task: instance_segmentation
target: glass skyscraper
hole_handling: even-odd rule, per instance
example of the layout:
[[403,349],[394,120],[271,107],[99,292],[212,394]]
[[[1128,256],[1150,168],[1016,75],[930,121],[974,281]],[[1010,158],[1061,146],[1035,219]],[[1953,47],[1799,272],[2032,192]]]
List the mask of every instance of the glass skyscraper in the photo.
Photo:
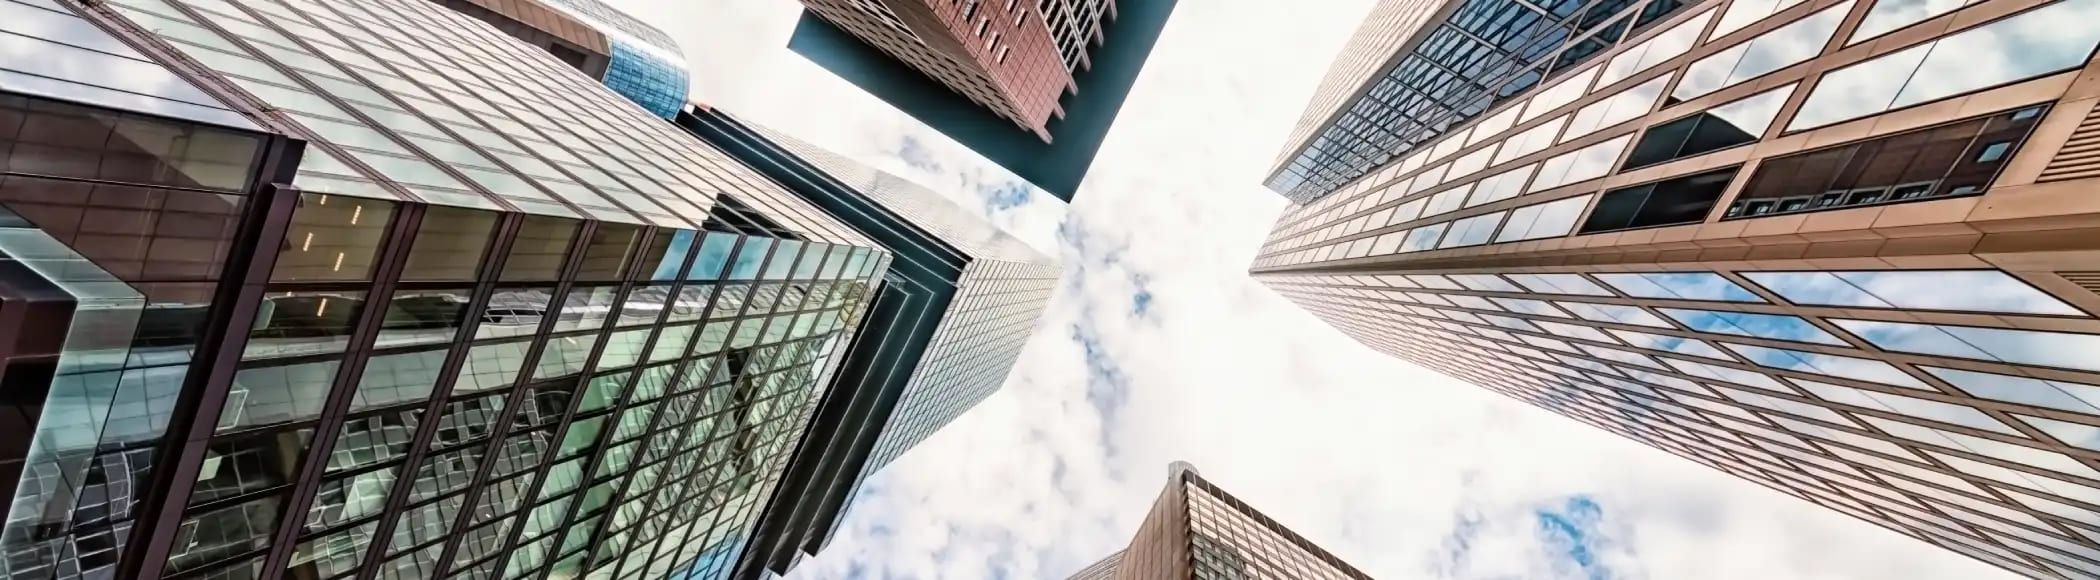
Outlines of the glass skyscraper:
[[662,31],[595,0],[471,0],[433,0],[438,4],[489,23],[508,35],[546,51],[590,77],[601,80],[606,87],[653,114],[670,120],[686,105],[690,78],[680,46]]
[[9,393],[0,474],[10,498],[0,536],[0,574],[10,578],[725,578],[782,476],[892,261],[892,253],[772,180],[489,26],[424,0],[307,1],[117,0],[87,4],[49,0],[0,0],[0,321],[0,378]]
[[1058,283],[1061,266],[939,193],[780,133],[750,125],[720,111],[699,107],[678,119],[680,124],[771,176],[879,243],[894,259],[875,297],[864,331],[854,338],[779,491],[762,515],[754,543],[740,556],[739,577],[756,577],[766,570],[785,574],[803,554],[818,553],[835,532],[862,481],[1002,387]]
[[1078,571],[1068,580],[1153,580],[1158,579],[1225,580],[1281,578],[1313,580],[1370,580],[1368,576],[1210,482],[1185,462],[1170,464],[1170,479],[1151,507],[1128,547]]
[[1524,96],[1582,67],[1625,39],[1637,36],[1697,1],[1686,0],[1381,0],[1346,48],[1295,129],[1266,186],[1298,203],[1311,202],[1464,125],[1495,107]]
[[2100,69],[2093,64],[2100,0],[1986,1],[1924,5],[1890,0],[1732,0],[1682,7],[1524,93],[1343,182],[1328,196],[1288,208],[1254,261],[1254,277],[1369,346],[1895,531],[2036,578],[2100,578],[2100,361],[2100,203],[2091,194],[2100,175]]

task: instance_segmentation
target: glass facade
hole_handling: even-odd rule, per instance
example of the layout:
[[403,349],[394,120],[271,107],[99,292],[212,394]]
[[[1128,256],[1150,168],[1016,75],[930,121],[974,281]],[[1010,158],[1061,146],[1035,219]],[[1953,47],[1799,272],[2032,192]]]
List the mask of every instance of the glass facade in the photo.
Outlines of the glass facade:
[[608,88],[652,113],[667,119],[673,118],[685,105],[689,84],[689,74],[682,64],[616,40],[611,42],[612,55],[603,81]]
[[2100,15],[2094,0],[1944,3],[1925,6],[1888,0],[1732,1],[1682,9],[1528,96],[1500,106],[1327,197],[1287,208],[1253,265],[1254,276],[1292,301],[1372,348],[2032,578],[2100,578],[2100,421],[2083,397],[2100,392],[2100,367],[2074,354],[2100,349],[2100,278],[2093,275],[2092,209],[2051,198],[2093,188],[2084,152],[2093,136],[2093,106],[2072,80],[2090,72],[2099,36],[2061,24]]
[[[1470,137],[1458,130],[1497,106],[1533,93],[1537,113],[1526,111],[1521,120],[1527,121],[1583,94],[1601,66],[1570,75],[1622,42],[1696,3],[1683,0],[1567,0],[1537,3],[1514,0],[1451,0],[1455,5],[1443,19],[1416,25],[1416,18],[1394,17],[1390,25],[1360,30],[1358,35],[1385,36],[1384,41],[1351,41],[1352,51],[1409,47],[1399,53],[1346,55],[1369,63],[1383,57],[1382,73],[1357,81],[1355,96],[1344,101],[1333,97],[1343,91],[1341,78],[1333,75],[1315,105],[1326,117],[1301,119],[1301,127],[1266,186],[1297,203],[1311,202],[1351,184],[1404,155],[1425,148],[1463,145]],[[1438,5],[1420,0],[1385,0],[1373,16],[1407,14],[1402,5]],[[1396,43],[1390,36],[1401,30],[1413,43]],[[1639,58],[1614,68],[1639,67]],[[1656,58],[1662,58],[1672,46],[1661,46]]]
[[87,10],[40,0],[0,0],[0,46],[11,55],[0,75],[0,312],[65,321],[0,350],[7,388],[25,401],[9,428],[34,436],[0,449],[11,499],[0,541],[0,574],[12,578],[724,578],[751,530],[890,265],[892,255],[783,187],[484,24],[420,0],[345,3],[122,0]]
[[1069,580],[1091,580],[1107,578],[1189,578],[1197,580],[1276,578],[1331,580],[1368,580],[1368,576],[1209,482],[1184,463],[1175,463],[1169,483],[1153,505],[1128,549],[1117,552],[1075,573]]

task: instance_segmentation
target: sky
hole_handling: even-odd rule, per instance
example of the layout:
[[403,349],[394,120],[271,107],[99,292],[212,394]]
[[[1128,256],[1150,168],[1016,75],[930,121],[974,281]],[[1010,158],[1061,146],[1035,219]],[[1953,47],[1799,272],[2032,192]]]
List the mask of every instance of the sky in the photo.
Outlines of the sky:
[[830,548],[798,566],[790,578],[1061,578],[1126,545],[1176,460],[1190,461],[1210,480],[1374,577],[1396,579],[1838,579],[1842,578],[1973,579],[2009,577],[1994,568],[1373,351],[1319,322],[1247,276],[1248,265],[1284,202],[1259,183],[1328,63],[1370,7],[1370,0],[1182,0],[1072,206],[1025,188],[984,160],[783,48],[799,9],[792,0],[607,0],[679,39],[693,68],[694,99],[940,190],[1066,263],[1065,280],[1003,389],[870,479]]

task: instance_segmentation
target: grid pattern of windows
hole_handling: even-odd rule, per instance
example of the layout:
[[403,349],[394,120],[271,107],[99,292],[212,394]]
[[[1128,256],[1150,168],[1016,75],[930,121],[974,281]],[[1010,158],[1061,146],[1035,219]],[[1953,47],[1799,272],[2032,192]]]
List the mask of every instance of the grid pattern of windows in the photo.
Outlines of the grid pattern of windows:
[[[1046,16],[1065,15],[1069,9],[1103,11],[1102,0],[1050,0],[1044,7],[1066,11],[1053,15],[1039,11],[1038,4],[1016,0],[802,0],[808,11],[896,60],[1048,142],[1048,124],[1060,114],[1059,102],[1073,83],[1073,61],[1062,54],[1057,23],[1046,20]],[[1089,4],[1083,7],[1065,5],[1073,1]]]
[[667,119],[672,118],[685,106],[689,83],[689,73],[679,64],[616,40],[611,43],[612,53],[603,83],[610,89],[652,113]]
[[[1405,153],[1424,149],[1441,136],[1458,134],[1446,141],[1462,142],[1467,138],[1456,130],[1497,105],[1526,94],[1572,72],[1631,35],[1674,14],[1689,4],[1681,0],[1653,0],[1642,2],[1564,0],[1537,4],[1512,0],[1457,0],[1460,4],[1432,27],[1404,26],[1411,34],[1412,49],[1392,55],[1392,40],[1372,41],[1396,28],[1360,28],[1358,35],[1371,35],[1360,45],[1352,41],[1351,51],[1381,48],[1389,53],[1375,56],[1348,54],[1349,60],[1384,58],[1383,73],[1349,88],[1359,91],[1351,100],[1324,104],[1342,89],[1326,85],[1289,145],[1285,157],[1266,185],[1299,204],[1314,201],[1370,174]],[[1580,96],[1595,73],[1591,70],[1578,82],[1563,82],[1555,89],[1540,90],[1537,99],[1549,105],[1562,92]],[[1394,16],[1404,9],[1380,7],[1373,16]],[[1399,16],[1392,21],[1410,23],[1419,17]],[[1340,69],[1330,73],[1330,82],[1339,82]],[[1537,116],[1527,111],[1522,121]],[[1317,130],[1304,130],[1316,122]]]
[[[1281,269],[1355,259],[1424,260],[1413,253],[1479,255],[1451,249],[1628,230],[1984,195],[2053,107],[2036,95],[2004,101],[1994,109],[1942,113],[1929,124],[1893,125],[1864,137],[1744,154],[1744,146],[1902,107],[1940,104],[2007,83],[2037,82],[2085,64],[2100,41],[2100,32],[2046,33],[2046,23],[2100,16],[2100,1],[2059,0],[1951,31],[1945,37],[1877,48],[1880,54],[1827,72],[1811,73],[1798,64],[1845,49],[1832,39],[1847,13],[1878,10],[1873,2],[1815,2],[1781,6],[1745,1],[1673,15],[1594,66],[1501,107],[1322,199],[1288,207],[1255,260],[1257,269]],[[1926,57],[1946,42],[1962,47],[1960,54],[1981,55],[1972,72],[1936,76],[1963,82],[1910,83],[1919,71],[1944,65]],[[2014,58],[2028,35],[2051,38],[2032,58]]]
[[1320,580],[1368,580],[1368,576],[1211,483],[1186,464],[1178,462],[1172,465],[1170,480],[1150,510],[1128,549],[1118,552],[1078,572],[1069,580],[1090,580],[1115,577],[1138,578],[1188,578],[1196,580],[1235,580],[1277,578]]
[[2100,322],[2089,313],[2100,297],[2050,293],[2032,281],[2054,275],[1986,269],[1777,270],[1720,268],[1642,272],[1562,270],[1259,276],[1284,296],[1371,347],[1811,501],[2035,577],[2100,578],[2100,439],[2100,407],[2077,401],[2100,394],[2100,366],[2069,353],[2089,353],[2100,340]]
[[346,5],[299,0],[234,4],[206,1],[133,0],[109,5],[126,19],[274,109],[272,123],[311,141],[295,184],[307,191],[698,230],[725,197],[805,234],[833,241],[865,243],[847,228],[731,159],[626,103],[542,52],[512,40],[484,23],[428,2],[397,0]]
[[[1090,43],[1097,42],[1101,39],[1101,29],[1106,18],[1110,16],[1115,0],[1039,0],[1037,10],[1044,18],[1056,43],[1057,51],[1068,71],[1078,71],[1086,61],[1087,49]],[[1015,18],[1026,18],[1025,12]]]
[[578,16],[602,23],[657,48],[672,54],[682,54],[681,48],[668,34],[598,0],[544,0]]

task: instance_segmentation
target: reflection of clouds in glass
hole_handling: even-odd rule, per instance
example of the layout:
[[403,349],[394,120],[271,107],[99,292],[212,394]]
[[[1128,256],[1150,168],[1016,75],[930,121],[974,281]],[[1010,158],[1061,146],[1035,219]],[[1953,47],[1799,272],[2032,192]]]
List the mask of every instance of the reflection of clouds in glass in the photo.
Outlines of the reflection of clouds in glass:
[[1615,57],[1604,67],[1597,82],[1597,87],[1603,87],[1631,76],[1684,53],[1693,47],[1702,31],[1715,12],[1708,11],[1686,20],[1668,30],[1624,51]]
[[1675,326],[1648,312],[1637,307],[1628,306],[1555,301],[1556,304],[1584,319],[1606,322],[1615,322],[1624,324],[1675,329]]
[[1920,367],[1976,397],[2012,402],[2085,414],[2100,414],[2100,386],[2037,379],[2025,377],[1934,367]]
[[[1769,376],[1755,372],[1688,361],[1673,359],[1665,359],[1666,363],[1685,374],[1791,394],[1795,392]],[[1732,348],[1737,345],[1727,345]]]
[[1632,139],[1632,133],[1621,137],[1589,146],[1579,150],[1553,157],[1542,164],[1537,177],[1526,191],[1535,192],[1600,177],[1609,172],[1612,164]]
[[1691,329],[1699,331],[1790,341],[1845,346],[1845,342],[1800,318],[1791,316],[1664,308],[1662,312]]
[[1723,343],[1724,346],[1756,364],[1769,367],[1921,389],[1930,389],[1925,383],[1884,362],[1867,359],[1728,343]]
[[2061,315],[2080,315],[2080,311],[2032,287],[2004,272],[1992,270],[1965,271],[1761,272],[1744,273],[1746,277],[1796,303],[1809,305],[1956,310]]
[[2050,435],[2070,445],[2087,449],[2100,450],[2100,427],[2023,415],[2015,415],[2021,420]]
[[1533,292],[1541,293],[1604,296],[1612,296],[1610,292],[1578,274],[1507,274],[1506,277]]
[[1780,11],[1800,3],[1803,0],[1741,0],[1729,6],[1710,38],[1717,38],[1762,20]]
[[2100,371],[2100,360],[2095,360],[2093,354],[2100,353],[2100,335],[2008,329],[1933,325],[1872,321],[1833,319],[1834,323],[1882,348],[1894,351]]
[[1975,0],[1877,0],[1855,30],[1847,44],[1854,44],[1947,12],[1969,4]]
[[1672,96],[1680,100],[1691,99],[1804,61],[1819,53],[1853,4],[1848,1],[1830,7],[1703,59],[1691,65]]
[[1706,272],[1676,273],[1594,274],[1599,279],[1632,297],[1743,302],[1765,302],[1761,298],[1717,274]]
[[2100,28],[2090,24],[2100,18],[2100,0],[2066,0],[1825,75],[1788,129],[1804,129],[1934,100],[2077,66],[2085,62],[2100,39]]
[[1918,418],[1997,432],[2018,437],[2026,436],[1981,411],[1971,407],[1865,390],[1845,386],[1798,379],[1789,379],[1795,384],[1826,400],[1906,415]]
[[1573,230],[1575,222],[1594,195],[1585,195],[1551,202],[1522,207],[1512,211],[1509,224],[1494,241],[1504,242],[1525,240],[1564,235]]
[[1608,331],[1628,344],[1648,349],[1666,351],[1721,360],[1728,360],[1727,356],[1720,350],[1704,342],[1692,339],[1659,335],[1633,331],[1613,329]]

